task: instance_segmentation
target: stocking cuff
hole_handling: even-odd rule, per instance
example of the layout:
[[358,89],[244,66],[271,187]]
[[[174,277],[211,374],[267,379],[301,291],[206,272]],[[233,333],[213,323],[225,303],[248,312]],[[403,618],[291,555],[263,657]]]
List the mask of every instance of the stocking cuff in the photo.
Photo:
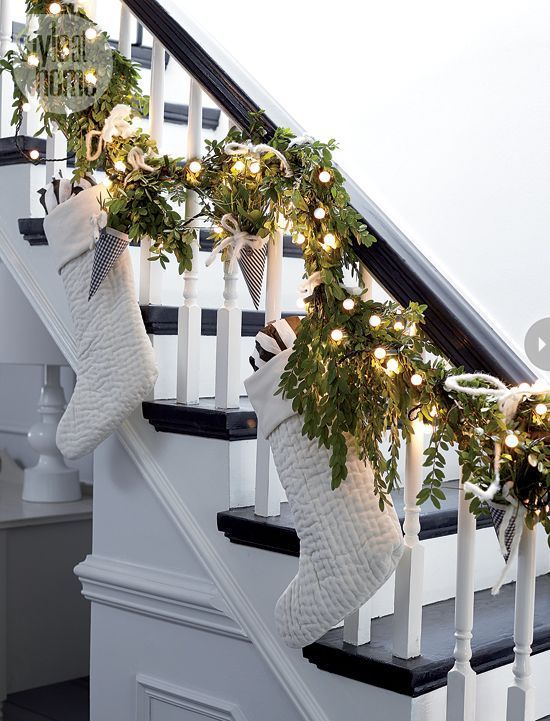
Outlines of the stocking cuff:
[[296,414],[292,407],[292,402],[285,398],[281,394],[275,395],[280,383],[281,375],[285,368],[292,351],[292,347],[278,354],[251,376],[245,380],[245,386],[251,403],[257,415],[258,421],[258,431],[265,439],[284,421]]
[[106,195],[106,190],[102,183],[82,191],[54,208],[44,219],[44,231],[55,258],[58,272],[68,263],[92,248],[94,244],[94,225],[93,218],[97,217],[100,212],[100,198]]

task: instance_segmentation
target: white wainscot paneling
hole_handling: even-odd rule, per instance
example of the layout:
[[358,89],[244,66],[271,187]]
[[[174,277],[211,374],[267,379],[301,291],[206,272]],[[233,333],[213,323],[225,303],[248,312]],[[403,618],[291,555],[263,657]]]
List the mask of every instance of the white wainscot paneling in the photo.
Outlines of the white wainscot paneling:
[[137,675],[137,721],[201,721],[205,719],[214,719],[218,721],[246,721],[245,717],[239,708],[234,704],[209,695],[190,690],[143,675]]

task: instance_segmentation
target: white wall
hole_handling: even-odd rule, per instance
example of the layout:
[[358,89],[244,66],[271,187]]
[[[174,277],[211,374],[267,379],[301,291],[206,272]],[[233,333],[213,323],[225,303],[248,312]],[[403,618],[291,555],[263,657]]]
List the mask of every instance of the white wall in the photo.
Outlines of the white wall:
[[[526,330],[536,320],[549,314],[550,296],[543,274],[548,265],[550,157],[550,97],[545,90],[550,69],[550,45],[547,40],[550,6],[545,0],[444,3],[433,0],[378,2],[374,0],[306,3],[279,0],[276,9],[259,6],[252,0],[229,3],[213,0],[186,6],[185,12],[218,40],[309,132],[323,139],[336,136],[342,146],[338,157],[348,172],[430,258],[521,351]],[[166,4],[177,17],[184,9],[172,0]]]

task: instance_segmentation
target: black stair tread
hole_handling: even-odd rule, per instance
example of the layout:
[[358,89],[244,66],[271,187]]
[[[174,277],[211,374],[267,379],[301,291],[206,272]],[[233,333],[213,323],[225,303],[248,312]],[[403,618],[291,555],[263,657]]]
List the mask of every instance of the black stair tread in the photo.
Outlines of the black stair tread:
[[[300,542],[295,530],[291,511],[288,503],[282,503],[280,516],[266,518],[255,515],[253,506],[233,509],[217,513],[218,530],[224,533],[231,542],[294,556],[299,556]],[[429,502],[422,506],[420,539],[425,540],[455,534],[457,530],[457,506],[458,500],[457,481],[449,481],[443,486],[447,497],[442,503],[441,509],[437,509]],[[403,491],[395,491],[392,495],[401,523],[403,523]],[[477,523],[478,529],[491,526],[491,518],[480,518]]]
[[89,678],[82,678],[9,694],[3,708],[5,721],[68,721],[89,721]]
[[[43,217],[37,217],[35,218],[23,218],[18,220],[19,229],[24,238],[33,245],[43,245],[47,244],[47,239],[43,230]],[[283,253],[284,257],[301,258],[302,254],[300,247],[293,243],[291,236],[285,234],[283,244]],[[202,251],[212,252],[214,240],[210,238],[210,229],[204,228],[200,230],[200,247]],[[6,151],[9,151],[11,157],[15,158],[14,162],[27,162],[21,155],[13,142],[8,149],[9,143],[6,143]],[[12,163],[2,163],[2,142],[14,140],[11,138],[0,139],[0,165],[4,164],[7,165]],[[45,152],[45,141],[39,141],[44,143],[42,152]],[[27,139],[35,142],[37,139]]]
[[198,405],[188,405],[178,404],[175,399],[147,401],[142,404],[143,417],[158,431],[232,441],[252,439],[256,438],[257,422],[256,415],[247,397],[241,397],[239,409],[216,409],[214,398],[201,398]]
[[[141,311],[147,333],[155,335],[176,335],[178,331],[178,306],[147,305],[141,307]],[[262,311],[242,310],[242,327],[241,336],[246,337],[253,337],[265,326],[265,313]],[[201,336],[216,336],[217,322],[217,309],[203,308],[201,312]],[[289,312],[283,313],[284,317],[299,314]]]
[[[373,620],[371,630],[371,643],[356,647],[343,642],[342,629],[331,630],[319,641],[303,649],[303,656],[323,670],[362,682],[409,696],[419,696],[446,685],[446,676],[453,664],[454,598],[425,606],[423,612],[422,655],[416,659],[404,660],[392,656],[393,615]],[[475,595],[475,609],[472,645],[472,667],[479,674],[513,662],[513,621],[515,584],[506,584],[498,596],[492,596],[490,590],[477,591]],[[550,649],[550,573],[537,579],[533,653],[539,653]]]

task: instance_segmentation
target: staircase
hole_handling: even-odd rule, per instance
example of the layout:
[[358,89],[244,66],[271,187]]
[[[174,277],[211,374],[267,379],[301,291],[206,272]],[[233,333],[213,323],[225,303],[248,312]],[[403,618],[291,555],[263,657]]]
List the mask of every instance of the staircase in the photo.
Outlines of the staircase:
[[[196,719],[347,721],[535,721],[550,713],[550,560],[544,536],[529,535],[520,552],[518,588],[512,580],[496,598],[489,591],[503,565],[495,534],[487,518],[475,521],[468,512],[459,486],[456,454],[448,452],[446,499],[441,508],[423,507],[419,519],[415,502],[426,430],[422,428],[401,459],[406,485],[393,498],[406,534],[406,553],[397,573],[368,604],[302,653],[285,648],[274,630],[273,609],[276,600],[296,571],[299,542],[288,505],[264,444],[256,438],[256,417],[243,391],[253,337],[264,324],[265,312],[247,307],[245,284],[203,265],[212,245],[201,231],[196,266],[181,279],[172,267],[162,274],[140,247],[130,248],[144,324],[157,354],[160,375],[154,394],[94,454],[94,549],[75,571],[92,606],[91,721],[189,721]],[[280,124],[301,131],[297,124],[192,23],[171,17],[157,0],[130,0],[120,9],[119,47],[129,55],[134,16],[154,37],[152,50],[134,56],[151,69],[151,131],[160,142],[186,127],[188,155],[199,155],[206,133],[224,133],[228,120],[246,126],[249,111],[265,108],[268,131]],[[379,241],[367,252],[357,249],[379,296],[428,303],[427,331],[454,364],[473,370],[481,368],[512,382],[532,379],[532,373],[495,332],[350,179],[352,203],[364,216]],[[44,234],[35,190],[45,183],[44,167],[25,164],[9,136],[0,139],[0,176],[10,191],[0,196],[0,256],[73,367],[76,356],[69,312]],[[286,237],[268,258],[268,292],[262,307],[295,314],[295,290],[303,271],[300,250]],[[221,338],[219,307],[233,312],[237,296],[244,305],[238,345]],[[166,104],[162,89],[168,71],[190,90],[185,105]],[[37,139],[25,137],[23,147],[49,154],[56,139]],[[529,587],[537,574],[532,643],[529,629]],[[12,20],[3,1],[2,50],[10,40]],[[237,381],[218,371],[225,363],[241,367]],[[218,107],[202,110],[206,93]],[[509,688],[523,699],[508,701]]]

